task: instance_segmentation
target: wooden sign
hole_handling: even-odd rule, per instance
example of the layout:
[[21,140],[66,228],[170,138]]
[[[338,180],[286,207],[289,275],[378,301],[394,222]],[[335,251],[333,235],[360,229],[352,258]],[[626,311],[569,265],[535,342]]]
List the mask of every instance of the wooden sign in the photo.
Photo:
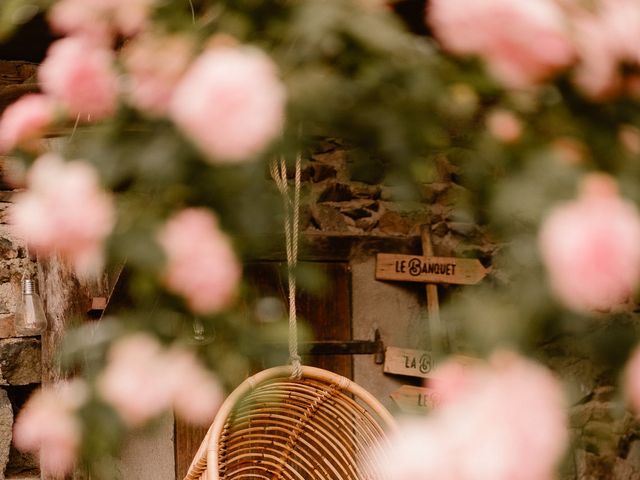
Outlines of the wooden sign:
[[440,394],[433,388],[404,385],[390,395],[395,404],[399,407],[400,410],[406,413],[423,413],[429,411],[440,404]]
[[[392,347],[385,348],[385,355],[384,372],[386,373],[416,377],[423,378],[428,378],[437,380],[437,375],[433,376],[433,371],[437,366],[435,359],[430,351]],[[482,360],[464,355],[456,354],[447,358],[447,361],[453,361],[465,367],[476,365]]]
[[450,257],[420,256],[397,254],[387,254],[381,253],[377,255],[376,270],[376,279],[382,280],[405,281],[427,283],[443,283],[463,285],[476,284],[486,276],[489,271],[476,259],[470,259]]
[[406,349],[394,347],[386,347],[385,354],[384,372],[389,373],[423,378],[427,378],[435,366],[431,352],[422,350]]

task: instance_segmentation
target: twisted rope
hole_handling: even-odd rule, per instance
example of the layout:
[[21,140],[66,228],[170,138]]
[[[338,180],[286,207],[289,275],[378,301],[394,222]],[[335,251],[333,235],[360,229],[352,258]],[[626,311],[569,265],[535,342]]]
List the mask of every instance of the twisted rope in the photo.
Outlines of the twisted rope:
[[296,281],[295,270],[297,265],[299,228],[299,215],[301,180],[301,158],[298,153],[295,164],[295,177],[293,201],[289,193],[286,162],[282,156],[279,160],[274,160],[270,165],[270,172],[283,199],[285,217],[284,222],[285,238],[287,261],[289,304],[289,361],[293,368],[292,378],[298,379],[302,376],[301,359],[298,353],[296,294]]

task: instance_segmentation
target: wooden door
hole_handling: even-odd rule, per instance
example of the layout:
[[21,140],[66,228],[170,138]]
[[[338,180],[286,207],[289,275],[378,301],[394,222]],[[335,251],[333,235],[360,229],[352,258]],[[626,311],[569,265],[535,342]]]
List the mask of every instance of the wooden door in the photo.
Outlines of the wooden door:
[[[344,262],[315,263],[308,265],[324,277],[326,286],[321,293],[311,293],[299,288],[296,298],[298,316],[308,324],[316,340],[348,340],[352,339],[351,314],[351,290],[349,265]],[[280,262],[256,262],[245,265],[245,279],[255,290],[265,296],[273,296],[281,299],[284,305],[288,305],[288,290],[286,274],[286,265]],[[194,427],[176,419],[175,433],[176,477],[179,480],[183,478],[207,430],[206,428]],[[326,356],[303,356],[303,364],[320,367],[350,378],[353,374],[353,362],[351,356],[343,355]]]

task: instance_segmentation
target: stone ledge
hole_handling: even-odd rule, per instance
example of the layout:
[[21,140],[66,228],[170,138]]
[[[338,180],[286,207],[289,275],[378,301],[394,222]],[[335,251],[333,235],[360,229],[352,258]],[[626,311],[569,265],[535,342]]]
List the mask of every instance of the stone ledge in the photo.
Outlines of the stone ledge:
[[33,337],[25,337],[23,338],[16,338],[0,339],[0,385],[26,385],[41,382],[42,376],[41,347],[41,342],[39,338]]

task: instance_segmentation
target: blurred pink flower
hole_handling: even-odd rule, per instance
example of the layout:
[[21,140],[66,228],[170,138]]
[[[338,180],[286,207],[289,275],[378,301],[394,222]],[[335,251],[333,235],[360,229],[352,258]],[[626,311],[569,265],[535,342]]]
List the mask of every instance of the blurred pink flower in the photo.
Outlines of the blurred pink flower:
[[188,39],[182,36],[163,37],[149,36],[144,36],[136,38],[124,48],[123,55],[124,64],[129,73],[127,87],[128,99],[133,106],[153,116],[161,116],[167,114],[173,91],[187,68],[192,55],[192,46]]
[[640,347],[636,347],[627,363],[624,373],[624,385],[627,397],[634,412],[640,417]]
[[440,405],[455,402],[461,395],[467,391],[472,380],[472,374],[473,370],[470,370],[469,365],[461,363],[456,357],[450,357],[447,361],[440,365],[430,376],[428,383],[430,387],[437,391]]
[[215,46],[202,54],[194,63],[178,86],[172,100],[171,113],[173,119],[184,134],[208,155],[211,161],[233,162],[247,159],[260,153],[280,133],[284,122],[285,90],[277,75],[276,67],[267,55],[256,49],[245,47]]
[[467,386],[423,420],[413,420],[391,438],[391,447],[384,462],[380,462],[382,477],[391,480],[550,480],[568,442],[566,404],[560,384],[546,369],[511,352],[500,352],[493,355],[489,365],[470,365]]
[[53,31],[59,34],[79,36],[87,37],[93,41],[107,45],[111,45],[113,34],[113,29],[104,13],[104,6],[107,2],[104,0],[57,0],[51,7],[48,13],[48,17],[49,23]]
[[159,242],[168,257],[164,280],[168,289],[184,297],[192,310],[197,313],[216,313],[228,306],[234,298],[241,276],[241,270],[228,237],[219,229],[216,217],[208,210],[200,208],[190,208],[180,212],[170,219],[159,234]]
[[522,134],[522,125],[518,117],[513,112],[502,109],[496,109],[491,111],[487,117],[487,127],[492,136],[504,143],[514,143],[518,141]]
[[50,47],[47,56],[37,72],[44,92],[60,102],[69,112],[73,117],[80,115],[83,119],[94,120],[103,119],[113,114],[117,108],[118,88],[118,80],[113,66],[114,56],[112,52],[80,37],[69,37],[57,41]]
[[0,120],[0,152],[7,152],[19,146],[28,149],[33,149],[34,145],[53,123],[55,114],[55,103],[45,95],[37,94],[28,94],[7,107]]
[[22,238],[38,253],[45,255],[59,254],[70,262],[80,276],[90,276],[99,273],[103,259],[102,249],[104,240],[111,230],[114,223],[114,209],[111,197],[100,189],[97,173],[90,165],[80,161],[65,162],[62,158],[54,154],[46,154],[37,159],[28,173],[27,180],[28,191],[16,194],[10,210],[10,217],[15,233]]
[[[591,12],[582,12],[574,14],[574,26],[579,63],[576,72],[576,83],[587,95],[597,99],[603,99],[617,93],[625,87],[625,79],[622,74],[624,64],[640,66],[640,4],[635,0],[601,0],[595,13]],[[635,79],[631,77],[629,88],[635,94]]]
[[156,339],[147,334],[142,333],[122,338],[110,348],[107,365],[98,380],[97,385],[101,397],[117,411],[128,426],[132,428],[142,426],[149,420],[169,409],[172,399],[172,385],[165,377],[166,373],[162,347]]
[[74,413],[87,399],[87,390],[85,385],[79,381],[57,384],[56,387],[40,390],[31,397],[22,409],[15,422],[13,442],[19,450],[40,454],[40,465],[43,471],[57,478],[64,478],[72,469],[74,465],[81,438],[81,426]]
[[574,54],[572,45],[567,33],[562,12],[552,0],[530,0],[524,1],[502,0],[433,0],[428,9],[428,20],[438,38],[446,49],[456,54],[465,55],[479,55],[487,64],[489,69],[496,79],[509,88],[524,88],[529,87],[543,80],[558,70],[570,64]]
[[127,425],[132,428],[143,426],[148,421],[173,407],[177,414],[191,423],[207,425],[211,422],[221,402],[222,392],[217,380],[202,366],[191,352],[175,347],[164,349],[156,339],[145,333],[139,333],[121,339],[113,345],[110,351],[106,368],[98,379],[97,387],[101,397],[116,410]]
[[640,216],[635,206],[619,197],[615,180],[603,174],[593,174],[584,179],[581,193],[578,198],[555,207],[544,221],[539,234],[539,246],[542,258],[547,270],[553,292],[565,306],[580,312],[599,311],[609,311],[627,302],[640,282]]
[[115,33],[120,33],[126,36],[134,35],[146,27],[150,12],[156,0],[57,0],[49,11],[49,21],[53,29],[59,33],[84,36],[110,44]]
[[173,404],[177,414],[190,423],[205,426],[209,425],[213,419],[223,399],[223,392],[216,378],[203,367],[191,352],[174,347],[166,353],[166,375],[173,384]]

